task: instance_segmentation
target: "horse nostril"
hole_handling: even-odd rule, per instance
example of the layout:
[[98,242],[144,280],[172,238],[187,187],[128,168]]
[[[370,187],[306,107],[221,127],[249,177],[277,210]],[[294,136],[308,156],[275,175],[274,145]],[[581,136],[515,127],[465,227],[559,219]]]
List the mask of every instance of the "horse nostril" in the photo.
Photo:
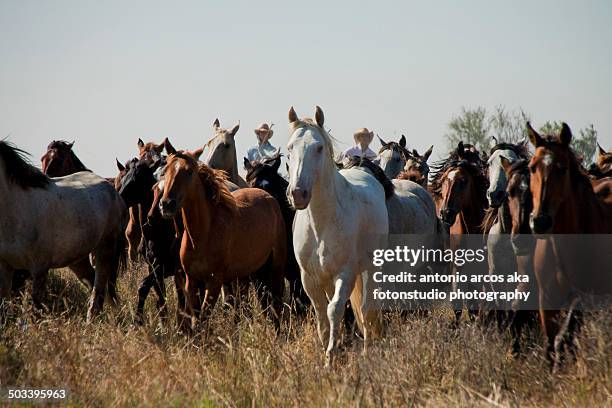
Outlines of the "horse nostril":
[[172,199],[166,199],[160,201],[160,205],[162,209],[162,210],[169,211],[173,211],[176,207],[176,200]]
[[305,199],[307,198],[308,194],[307,190],[303,190],[302,194],[302,198]]
[[530,222],[533,232],[538,233],[546,233],[550,231],[553,225],[553,221],[551,216],[547,214],[541,214],[534,217],[532,216]]

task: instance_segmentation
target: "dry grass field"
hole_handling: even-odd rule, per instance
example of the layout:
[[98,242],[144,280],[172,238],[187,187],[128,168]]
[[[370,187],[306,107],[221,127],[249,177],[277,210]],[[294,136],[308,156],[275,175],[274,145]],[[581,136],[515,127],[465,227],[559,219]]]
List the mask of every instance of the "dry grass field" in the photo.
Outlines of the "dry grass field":
[[[579,337],[576,361],[566,364],[561,373],[553,376],[543,356],[537,329],[529,333],[524,342],[532,344],[519,359],[511,356],[509,335],[475,322],[464,322],[458,330],[450,329],[451,314],[445,311],[407,318],[391,317],[385,338],[374,344],[367,356],[361,356],[359,338],[345,346],[334,368],[324,369],[323,355],[312,317],[301,322],[285,316],[281,336],[276,336],[272,325],[256,308],[252,318],[235,322],[233,310],[217,305],[207,333],[190,338],[174,333],[172,324],[160,325],[156,316],[154,296],[150,297],[147,307],[147,325],[139,328],[132,326],[137,284],[146,269],[132,267],[120,279],[121,307],[107,307],[101,321],[85,324],[87,295],[69,271],[54,271],[50,279],[48,303],[53,309],[36,318],[25,301],[12,305],[12,315],[0,334],[0,387],[67,388],[70,393],[69,404],[73,406],[157,406],[172,407],[195,406],[267,407],[308,406],[472,406],[581,407],[612,406],[612,312],[588,314]],[[174,309],[173,293],[170,300],[171,317]]]

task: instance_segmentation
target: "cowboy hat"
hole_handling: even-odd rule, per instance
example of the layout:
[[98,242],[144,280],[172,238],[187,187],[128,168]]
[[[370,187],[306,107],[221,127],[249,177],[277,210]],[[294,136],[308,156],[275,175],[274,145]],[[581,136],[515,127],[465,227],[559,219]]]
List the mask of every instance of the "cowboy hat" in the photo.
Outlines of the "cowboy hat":
[[370,131],[366,128],[362,128],[353,134],[355,142],[359,142],[359,138],[360,139],[365,137],[367,141],[368,144],[372,142],[374,136],[374,132]]
[[258,128],[254,129],[255,134],[259,135],[262,134],[268,138],[268,139],[272,137],[273,133],[273,131],[270,126],[266,123],[262,123]]

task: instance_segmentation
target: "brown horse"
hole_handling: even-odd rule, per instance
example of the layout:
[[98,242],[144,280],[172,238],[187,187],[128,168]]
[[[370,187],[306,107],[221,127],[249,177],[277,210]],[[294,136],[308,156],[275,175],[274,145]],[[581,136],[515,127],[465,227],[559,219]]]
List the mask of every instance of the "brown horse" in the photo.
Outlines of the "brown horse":
[[441,220],[450,227],[450,234],[479,234],[483,232],[482,222],[488,205],[486,193],[488,186],[488,180],[486,174],[486,163],[482,161],[478,153],[466,147],[463,143],[459,142],[457,149],[446,159],[434,165],[435,173],[432,180],[432,192]]
[[[530,176],[530,190],[532,195],[533,209],[530,219],[530,226],[535,234],[555,234],[542,236],[537,240],[534,258],[534,268],[539,290],[539,307],[541,324],[546,335],[548,356],[552,361],[554,371],[558,366],[561,348],[566,343],[565,330],[569,333],[570,339],[578,323],[572,310],[581,295],[612,294],[612,280],[609,273],[612,257],[605,239],[589,239],[588,234],[612,234],[612,204],[607,204],[596,195],[591,183],[571,148],[572,133],[568,125],[563,123],[559,135],[540,136],[527,122],[528,133],[536,152],[529,163]],[[560,309],[570,308],[563,323],[559,321]]]
[[[185,290],[187,311],[194,320],[202,308],[203,318],[207,317],[215,303],[223,284],[239,282],[243,284],[253,279],[257,285],[258,296],[263,308],[268,312],[273,312],[273,319],[278,330],[281,309],[287,253],[285,224],[277,201],[262,189],[246,188],[230,192],[225,184],[225,173],[197,162],[193,157],[180,153],[169,156],[164,172],[163,185],[163,195],[160,201],[161,214],[168,219],[181,214],[185,230],[183,234],[180,252],[181,263],[186,274]],[[268,307],[270,302],[270,294],[272,298],[272,310]]]
[[51,177],[61,177],[81,171],[90,171],[78,158],[72,149],[74,145],[74,141],[70,143],[62,140],[58,141],[53,140],[48,146],[46,153],[41,157],[42,169],[43,173]]
[[595,163],[590,166],[589,171],[590,176],[595,179],[599,179],[612,176],[612,152],[606,152],[598,143],[598,155]]
[[[448,158],[434,165],[435,173],[432,179],[432,186],[431,190],[441,220],[448,228],[450,235],[450,247],[455,249],[473,245],[473,240],[465,235],[469,234],[481,238],[483,233],[483,222],[488,204],[487,197],[488,179],[486,175],[486,165],[476,150],[459,142],[457,149],[451,153]],[[485,264],[476,263],[462,268],[463,273],[469,275],[481,275],[487,273]],[[465,304],[456,306],[456,323],[458,323],[461,316],[461,311],[464,306],[471,310],[479,308],[476,304],[472,305]],[[471,283],[466,283],[461,287],[454,285],[456,289],[478,290],[483,288],[475,287]],[[457,271],[456,266],[452,264],[453,273]]]
[[430,170],[427,162],[433,150],[433,145],[421,156],[416,149],[412,149],[411,155],[407,159],[403,171],[398,175],[398,179],[413,181],[427,189],[428,185],[429,173]]

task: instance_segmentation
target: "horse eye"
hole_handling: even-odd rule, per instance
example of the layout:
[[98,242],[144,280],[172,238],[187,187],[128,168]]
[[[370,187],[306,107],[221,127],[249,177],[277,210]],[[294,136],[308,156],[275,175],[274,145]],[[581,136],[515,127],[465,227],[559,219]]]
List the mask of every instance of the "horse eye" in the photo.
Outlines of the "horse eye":
[[534,166],[530,166],[529,169],[532,174],[534,174],[536,171],[536,167]]
[[318,152],[316,153],[321,153],[323,150],[323,146],[321,145],[322,146],[318,146],[316,151]]

